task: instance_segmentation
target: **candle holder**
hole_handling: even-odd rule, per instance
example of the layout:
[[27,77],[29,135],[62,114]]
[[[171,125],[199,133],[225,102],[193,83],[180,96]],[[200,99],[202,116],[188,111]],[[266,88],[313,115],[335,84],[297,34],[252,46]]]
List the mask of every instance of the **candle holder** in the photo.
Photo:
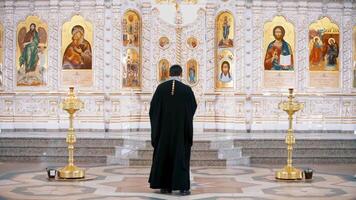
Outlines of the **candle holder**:
[[287,165],[282,169],[276,172],[275,177],[276,179],[289,180],[293,180],[302,179],[303,177],[303,172],[299,169],[293,167],[292,164],[292,158],[293,144],[295,144],[295,138],[293,134],[293,130],[292,126],[293,122],[293,114],[298,111],[304,108],[303,104],[296,101],[293,101],[293,88],[289,88],[289,92],[288,101],[284,101],[279,103],[279,109],[281,109],[287,112],[289,121],[289,126],[286,138],[285,137],[285,142],[287,145],[288,156],[287,161]]
[[82,101],[77,98],[74,93],[74,87],[69,87],[69,92],[68,96],[61,105],[63,110],[66,110],[69,114],[69,120],[70,124],[67,135],[66,140],[66,141],[68,145],[68,165],[58,170],[58,175],[60,178],[67,179],[80,179],[84,178],[85,174],[85,170],[78,167],[74,165],[74,145],[76,142],[76,137],[75,132],[73,126],[74,113],[83,108],[84,105]]

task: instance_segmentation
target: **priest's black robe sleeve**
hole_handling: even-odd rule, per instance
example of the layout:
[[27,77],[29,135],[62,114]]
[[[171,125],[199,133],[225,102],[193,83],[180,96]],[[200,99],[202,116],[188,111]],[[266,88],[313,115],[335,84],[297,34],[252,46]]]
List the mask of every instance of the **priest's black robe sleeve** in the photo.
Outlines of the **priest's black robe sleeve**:
[[193,119],[197,106],[196,100],[193,92],[191,88],[189,88],[189,98],[190,98],[188,102],[188,120],[189,127],[188,136],[189,145],[192,146],[193,144]]
[[160,134],[160,123],[161,105],[161,98],[159,92],[159,90],[157,89],[154,94],[150,104],[150,108],[149,112],[151,127],[151,146],[155,148],[158,142]]

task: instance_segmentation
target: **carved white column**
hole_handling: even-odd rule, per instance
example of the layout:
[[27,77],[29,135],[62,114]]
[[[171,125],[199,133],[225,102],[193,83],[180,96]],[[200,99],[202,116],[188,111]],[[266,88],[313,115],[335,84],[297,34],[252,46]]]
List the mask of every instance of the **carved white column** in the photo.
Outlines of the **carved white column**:
[[307,18],[308,18],[307,2],[305,1],[300,1],[299,3],[298,14],[299,17],[296,26],[296,32],[297,38],[296,42],[297,46],[296,50],[294,54],[296,55],[295,57],[298,61],[298,66],[295,67],[296,73],[296,86],[298,90],[298,92],[305,92],[305,88],[307,87],[307,81],[306,76],[308,72],[308,47],[307,45],[309,41],[308,40],[309,31],[308,22]]
[[112,44],[113,39],[112,30],[112,21],[113,13],[111,9],[110,10],[111,3],[112,2],[108,1],[106,3],[105,1],[104,18],[105,18],[104,23],[104,50],[104,70],[103,68],[104,76],[104,81],[103,79],[104,87],[104,92],[107,93],[111,91],[115,91],[115,88],[112,88],[112,80],[114,75],[113,73],[113,69],[112,58],[113,58],[112,54],[113,42]]
[[121,48],[122,39],[121,41],[122,36],[121,27],[122,27],[121,20],[122,14],[120,9],[121,5],[120,1],[113,1],[112,4],[112,18],[111,16],[112,24],[112,41],[111,39],[112,47],[112,90],[114,91],[118,91],[121,87],[121,64]]
[[204,90],[209,93],[215,91],[215,78],[214,80],[215,72],[215,20],[216,4],[211,1],[209,1],[206,5],[206,59],[206,69],[205,86]]
[[96,90],[102,91],[108,89],[104,87],[104,66],[109,68],[110,67],[110,63],[106,63],[104,59],[104,42],[105,44],[104,37],[105,16],[104,1],[102,0],[96,0],[95,15],[96,15],[95,19],[94,30],[95,39],[94,43],[95,59],[95,63],[93,68],[94,70],[95,79],[94,86]]
[[[250,131],[253,118],[252,114],[252,106],[251,95],[253,91],[257,86],[254,82],[253,77],[256,75],[253,72],[252,68],[253,62],[253,47],[252,43],[254,38],[252,33],[251,32],[253,29],[253,16],[251,6],[251,2],[246,2],[244,15],[243,18],[245,26],[244,34],[245,40],[245,42],[243,46],[245,46],[241,54],[236,55],[244,55],[244,64],[245,62],[244,69],[244,77],[245,75],[244,82],[244,87],[240,89],[246,93],[245,106],[244,111],[245,109],[245,123],[247,131]],[[237,59],[242,59],[242,57],[240,58]],[[236,67],[240,67],[239,65]],[[236,36],[239,37],[239,35]]]
[[[252,38],[252,34],[250,34],[245,30],[252,31],[252,13],[251,9],[246,9],[244,2],[237,2],[236,8],[235,28],[236,29],[234,39],[235,48],[234,52],[235,62],[235,92],[240,94],[244,92],[247,86],[250,90],[252,89],[251,78],[251,73],[250,67],[246,67],[247,65],[246,61],[248,61],[251,65],[252,56],[251,58],[252,50],[252,44],[251,46]],[[249,48],[249,54],[245,56],[246,48]],[[250,73],[248,77],[245,70],[249,70]],[[248,87],[246,84],[246,79],[248,79]],[[248,60],[246,58],[246,56],[250,56]],[[250,38],[246,38],[247,36],[251,36]]]
[[248,34],[246,35],[253,33],[254,36],[251,41],[252,43],[252,61],[251,66],[246,66],[251,68],[251,72],[252,86],[255,93],[260,92],[262,83],[262,71],[261,67],[262,63],[262,57],[261,59],[262,52],[261,52],[263,36],[263,29],[264,21],[265,17],[261,16],[262,14],[262,9],[261,2],[255,2],[257,3],[253,5],[252,13],[253,17],[252,26],[251,32],[245,34]]
[[150,1],[146,1],[142,3],[142,53],[141,51],[142,57],[142,70],[141,74],[142,80],[142,92],[152,92],[151,83],[151,68],[152,70],[151,61],[151,44],[152,46],[151,40],[152,36],[151,35],[151,28],[152,30],[151,23],[151,5]]
[[352,39],[353,29],[353,23],[355,19],[351,17],[353,12],[352,9],[352,3],[350,2],[345,1],[344,4],[344,13],[342,26],[340,27],[340,31],[341,37],[340,41],[342,41],[342,61],[340,60],[342,63],[341,76],[342,93],[350,93],[352,89],[353,85],[353,43],[354,43]]
[[5,42],[4,57],[4,87],[5,91],[13,91],[13,78],[14,80],[13,72],[15,64],[14,65],[15,52],[13,48],[15,43],[14,41],[16,37],[16,28],[13,21],[14,17],[14,2],[11,0],[9,0],[5,2],[5,13],[4,26]]
[[[0,91],[2,91],[4,87],[4,71],[5,54],[4,56],[5,52],[4,49],[6,48],[5,45],[5,36],[4,36],[6,32],[5,30],[4,23],[5,17],[1,17],[3,18],[0,18],[0,23],[3,29],[3,31],[0,37],[1,37],[0,39],[2,43],[1,49],[2,51],[2,57],[0,57],[0,63],[2,63],[2,65],[0,67]],[[0,13],[5,13],[4,6],[5,2],[0,2]]]
[[[112,50],[114,45],[112,41],[113,41],[113,26],[112,22],[113,16],[113,11],[111,8],[112,3],[111,1],[108,1],[104,2],[105,6],[104,14],[105,18],[104,23],[104,65],[104,101],[103,105],[104,117],[104,127],[105,131],[109,130],[109,125],[112,113],[112,104],[111,99],[110,92],[116,91],[119,89],[114,87],[113,86],[113,81],[116,74],[114,74],[113,63],[113,55]],[[115,44],[115,45],[119,46],[119,43]]]
[[50,91],[57,91],[59,87],[59,83],[58,74],[62,72],[60,71],[62,66],[58,60],[58,56],[61,52],[60,49],[60,36],[61,24],[59,24],[58,11],[59,7],[58,6],[59,1],[57,0],[51,0],[50,2],[48,26],[48,47],[48,82],[48,87]]

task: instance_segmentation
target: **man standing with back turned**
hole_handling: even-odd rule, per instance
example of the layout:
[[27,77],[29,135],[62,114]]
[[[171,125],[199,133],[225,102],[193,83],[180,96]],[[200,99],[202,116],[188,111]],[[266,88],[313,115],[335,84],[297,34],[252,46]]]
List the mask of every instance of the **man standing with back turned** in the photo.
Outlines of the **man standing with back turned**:
[[191,147],[193,143],[193,117],[197,107],[194,94],[191,88],[180,81],[182,70],[181,66],[177,65],[173,65],[170,69],[170,79],[160,84],[157,88],[152,99],[149,113],[151,125],[151,143],[154,148],[152,166],[149,181],[151,189],[160,189],[160,193],[170,193],[174,190],[179,190],[181,195],[190,195],[190,161]]

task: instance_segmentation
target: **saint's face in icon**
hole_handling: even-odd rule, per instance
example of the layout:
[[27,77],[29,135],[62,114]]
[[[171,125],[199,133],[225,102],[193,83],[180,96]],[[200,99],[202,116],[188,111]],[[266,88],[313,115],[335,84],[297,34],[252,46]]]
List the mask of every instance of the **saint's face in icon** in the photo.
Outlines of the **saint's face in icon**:
[[280,26],[279,26],[275,27],[275,28],[273,32],[273,34],[276,40],[282,40],[284,36],[285,32],[284,28]]
[[72,32],[72,41],[67,47],[64,53],[63,60],[63,69],[92,69],[92,55],[91,46],[89,42],[84,38],[84,29],[83,27],[79,25],[75,25],[72,29],[71,34]]
[[225,76],[229,71],[229,67],[230,68],[228,63],[224,62],[222,66],[222,71]]
[[231,81],[232,79],[230,72],[230,66],[229,62],[225,61],[224,61],[221,66],[221,74],[219,76],[219,80],[222,82],[227,83]]

